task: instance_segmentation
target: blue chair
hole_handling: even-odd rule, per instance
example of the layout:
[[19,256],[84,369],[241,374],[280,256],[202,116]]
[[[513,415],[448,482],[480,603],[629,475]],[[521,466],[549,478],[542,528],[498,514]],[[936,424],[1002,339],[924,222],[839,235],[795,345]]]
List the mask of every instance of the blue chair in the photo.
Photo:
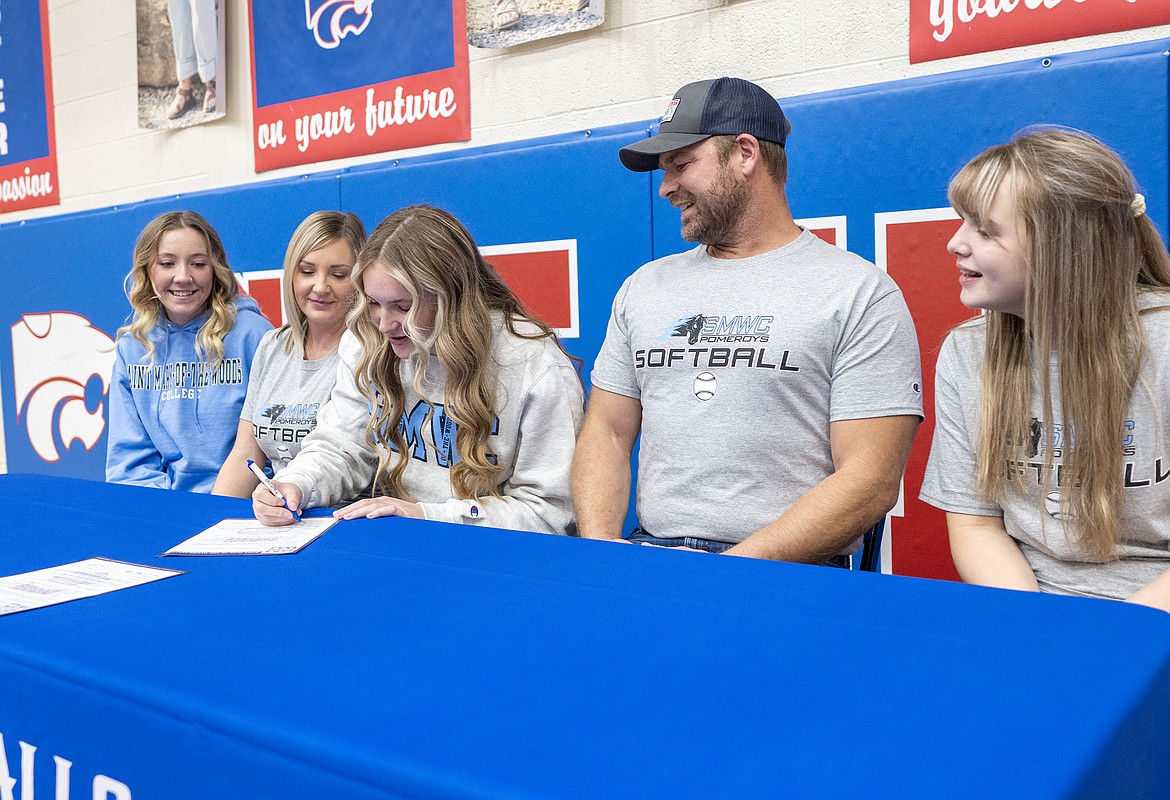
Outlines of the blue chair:
[[881,572],[881,547],[886,519],[884,515],[865,534],[863,540],[863,546],[860,552],[860,558],[859,563],[856,554],[854,558],[855,569],[862,571]]

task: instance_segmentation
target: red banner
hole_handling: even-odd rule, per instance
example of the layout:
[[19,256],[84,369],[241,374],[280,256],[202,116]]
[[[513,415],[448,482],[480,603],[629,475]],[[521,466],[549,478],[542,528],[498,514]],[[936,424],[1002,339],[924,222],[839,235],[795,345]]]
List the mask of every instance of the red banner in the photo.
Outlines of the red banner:
[[922,390],[925,418],[916,435],[904,477],[904,518],[894,521],[891,528],[893,571],[897,574],[958,580],[950,554],[945,512],[918,500],[934,431],[934,369],[940,347],[950,328],[979,313],[963,306],[959,300],[958,275],[954,257],[947,252],[947,244],[960,224],[957,216],[950,208],[880,213],[875,218],[875,259],[900,286],[915,323],[922,362]]
[[1170,3],[1165,0],[909,0],[909,61],[915,63],[1039,43],[1060,41],[1084,36],[1170,24]]
[[[577,257],[577,239],[527,242],[481,247],[481,252],[497,271],[508,286],[516,293],[527,312],[556,330],[561,339],[580,337],[580,312],[578,300]],[[244,291],[256,301],[263,315],[275,326],[283,325],[287,319],[282,303],[281,281],[283,272],[280,268],[239,272],[237,277]],[[835,232],[830,227],[825,233],[830,236]]]
[[[449,31],[441,41],[409,42],[412,32],[387,15],[397,9],[350,0],[314,0],[305,4],[306,11],[317,7],[307,26],[302,19],[291,24],[287,8],[249,3],[252,27],[254,157],[257,172],[354,156],[386,152],[470,138],[470,102],[465,4],[422,4],[435,18],[445,13]],[[411,50],[396,78],[379,80],[383,60],[378,57],[388,42],[400,41],[402,51]],[[301,47],[307,55],[302,63],[287,64],[281,60]],[[442,62],[451,65],[410,73],[410,65]],[[349,84],[330,92],[338,83]]]

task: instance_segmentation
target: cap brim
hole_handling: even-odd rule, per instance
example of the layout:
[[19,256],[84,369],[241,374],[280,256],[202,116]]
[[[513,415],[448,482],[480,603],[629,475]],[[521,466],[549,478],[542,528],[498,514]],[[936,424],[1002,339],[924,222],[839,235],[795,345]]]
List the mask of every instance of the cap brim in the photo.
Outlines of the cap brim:
[[667,132],[619,149],[619,157],[624,166],[630,170],[642,172],[651,171],[659,167],[659,156],[664,153],[679,149],[709,138],[712,134]]

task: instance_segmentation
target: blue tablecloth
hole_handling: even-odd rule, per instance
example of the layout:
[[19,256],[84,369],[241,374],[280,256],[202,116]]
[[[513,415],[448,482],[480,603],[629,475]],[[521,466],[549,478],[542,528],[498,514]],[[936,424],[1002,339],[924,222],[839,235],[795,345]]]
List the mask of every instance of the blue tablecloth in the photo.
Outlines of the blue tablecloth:
[[250,517],[250,501],[37,476],[1,475],[0,576],[98,556],[187,570],[177,578],[0,619],[0,736],[19,797],[22,755],[33,763],[37,798],[53,796],[65,766],[73,797],[87,797],[94,782],[113,799],[124,788],[135,798],[580,798],[925,797],[969,798],[1170,797],[1170,614],[1117,603],[1016,593],[930,581],[532,534],[396,519],[340,523],[297,556],[160,558],[156,555],[224,517]]

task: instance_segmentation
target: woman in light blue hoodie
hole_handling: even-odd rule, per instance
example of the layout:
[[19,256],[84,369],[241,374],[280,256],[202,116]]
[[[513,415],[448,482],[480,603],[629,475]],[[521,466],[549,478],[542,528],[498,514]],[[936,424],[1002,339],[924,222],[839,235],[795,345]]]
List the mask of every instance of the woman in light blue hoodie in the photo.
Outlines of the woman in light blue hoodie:
[[106,481],[208,493],[233,443],[255,350],[264,334],[272,328],[251,298],[240,294],[219,236],[204,218],[191,210],[162,214],[145,227],[135,247],[133,267],[124,284],[133,312],[131,323],[119,330],[109,403],[110,417],[106,469]]

